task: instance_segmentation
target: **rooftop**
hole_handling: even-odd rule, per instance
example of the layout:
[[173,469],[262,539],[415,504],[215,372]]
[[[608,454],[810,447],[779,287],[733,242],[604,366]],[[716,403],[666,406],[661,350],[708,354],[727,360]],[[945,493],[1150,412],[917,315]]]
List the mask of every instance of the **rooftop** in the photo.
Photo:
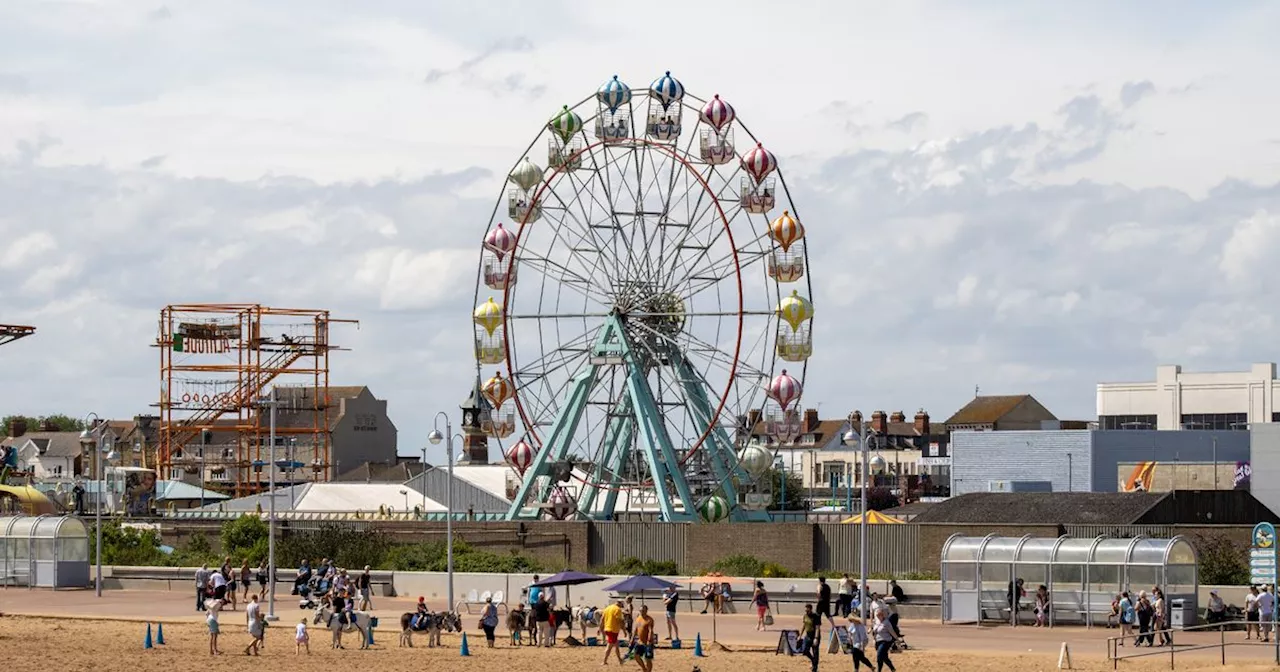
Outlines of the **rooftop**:
[[988,424],[993,424],[1012,411],[1020,404],[1026,400],[1032,398],[1030,394],[1015,395],[977,396],[945,421],[945,425]]
[[1100,493],[1056,492],[1052,493],[972,493],[959,496],[934,504],[919,512],[912,522],[921,523],[952,523],[1052,525],[1078,524],[1125,525],[1134,524],[1170,493]]

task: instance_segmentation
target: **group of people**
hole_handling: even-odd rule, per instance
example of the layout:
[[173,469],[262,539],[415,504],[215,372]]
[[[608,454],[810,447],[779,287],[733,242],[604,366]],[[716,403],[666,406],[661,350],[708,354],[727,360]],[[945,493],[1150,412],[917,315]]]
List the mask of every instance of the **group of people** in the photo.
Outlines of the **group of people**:
[[1120,627],[1122,639],[1118,643],[1119,647],[1124,645],[1124,639],[1132,635],[1136,625],[1137,633],[1133,646],[1150,646],[1156,645],[1156,637],[1158,633],[1160,646],[1172,646],[1172,636],[1169,630],[1169,606],[1162,590],[1156,585],[1151,591],[1141,590],[1135,596],[1128,591],[1124,591],[1113,599],[1109,621],[1115,621]]
[[[870,609],[869,616],[872,620],[868,634],[868,627],[858,616],[851,613],[846,616],[849,639],[848,651],[852,657],[855,672],[865,665],[869,671],[873,668],[878,672],[887,667],[892,672],[897,671],[890,657],[892,651],[902,643],[902,637],[895,617],[885,605]],[[813,605],[805,603],[800,632],[800,653],[810,660],[812,672],[817,672],[819,663],[822,638],[821,634],[823,615]],[[868,645],[873,645],[876,655],[874,664],[865,652]],[[834,628],[834,622],[830,615],[825,615]]]
[[196,608],[197,612],[206,612],[206,599],[216,599],[228,604],[233,611],[236,606],[238,589],[243,591],[243,600],[247,603],[251,595],[251,588],[255,578],[258,584],[256,595],[258,599],[264,598],[267,589],[268,579],[267,563],[264,559],[256,570],[251,569],[248,559],[244,560],[239,570],[233,569],[232,557],[228,556],[220,567],[211,571],[206,563],[195,572]]
[[361,573],[354,577],[350,576],[347,569],[341,568],[327,558],[323,558],[314,570],[309,560],[303,559],[297,571],[292,594],[301,595],[305,603],[310,604],[313,598],[319,600],[320,605],[329,607],[338,617],[343,625],[349,623],[351,615],[354,611],[368,611],[373,608],[371,567],[366,565]]

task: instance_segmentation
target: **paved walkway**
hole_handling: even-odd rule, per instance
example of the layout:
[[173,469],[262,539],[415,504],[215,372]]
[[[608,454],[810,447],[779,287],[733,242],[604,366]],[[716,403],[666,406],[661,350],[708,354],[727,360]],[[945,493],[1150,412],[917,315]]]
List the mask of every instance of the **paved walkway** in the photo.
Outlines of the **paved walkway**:
[[[69,590],[59,591],[0,588],[0,613],[61,618],[97,618],[148,621],[201,621],[203,616],[195,611],[194,596],[176,592],[107,590],[100,599],[90,590]],[[1063,642],[1069,643],[1074,657],[1105,658],[1107,637],[1116,635],[1118,631],[1102,628],[1062,627],[1058,628],[946,626],[930,621],[903,621],[903,631],[912,646],[921,650],[1030,652],[1055,655]],[[756,632],[754,616],[740,614],[713,616],[681,613],[679,622],[684,639],[690,643],[698,632],[707,644],[713,639],[733,647],[771,649],[777,644],[778,635],[773,632]],[[416,598],[381,598],[374,599],[374,614],[384,620],[398,620],[400,614],[412,610]],[[1228,650],[1229,661],[1268,660],[1274,656],[1274,648],[1258,646],[1250,647],[1236,646]],[[1221,638],[1217,632],[1178,633],[1177,640],[1180,644],[1217,644]],[[276,613],[287,620],[298,613],[297,598],[281,590],[276,603]],[[777,615],[774,629],[799,627],[799,611],[788,607],[788,613]],[[1215,659],[1220,655],[1217,649],[1177,654]],[[661,614],[655,614],[659,636],[665,637],[666,629]],[[1226,638],[1243,641],[1243,632],[1229,632]],[[464,625],[474,626],[464,616]],[[1143,648],[1143,652],[1160,650]]]

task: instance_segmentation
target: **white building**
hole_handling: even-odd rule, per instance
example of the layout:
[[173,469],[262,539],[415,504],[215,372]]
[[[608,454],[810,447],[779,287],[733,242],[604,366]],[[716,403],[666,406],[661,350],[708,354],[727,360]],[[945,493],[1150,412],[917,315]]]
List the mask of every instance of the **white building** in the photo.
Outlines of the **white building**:
[[1275,399],[1280,383],[1276,378],[1276,363],[1255,363],[1248,371],[1228,372],[1184,373],[1179,365],[1157,366],[1155,381],[1118,383],[1098,383],[1097,388],[1097,414],[1100,429],[1153,429],[1164,430],[1193,429],[1246,430],[1250,423],[1276,422],[1280,417]]

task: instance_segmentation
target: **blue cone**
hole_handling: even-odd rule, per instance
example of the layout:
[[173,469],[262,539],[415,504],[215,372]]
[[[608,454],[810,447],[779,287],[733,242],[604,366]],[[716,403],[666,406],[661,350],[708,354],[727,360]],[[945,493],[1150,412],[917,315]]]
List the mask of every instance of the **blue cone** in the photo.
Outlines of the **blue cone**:
[[148,623],[144,640],[144,649],[149,649],[153,648],[152,632],[150,623]]
[[460,655],[465,657],[470,655],[466,632],[462,633],[461,647],[460,650]]
[[157,623],[156,630],[156,644],[161,645],[165,645],[166,643],[164,638],[163,631],[162,623]]
[[702,646],[701,637],[700,633],[697,633],[695,641],[694,654],[695,657],[705,657]]

